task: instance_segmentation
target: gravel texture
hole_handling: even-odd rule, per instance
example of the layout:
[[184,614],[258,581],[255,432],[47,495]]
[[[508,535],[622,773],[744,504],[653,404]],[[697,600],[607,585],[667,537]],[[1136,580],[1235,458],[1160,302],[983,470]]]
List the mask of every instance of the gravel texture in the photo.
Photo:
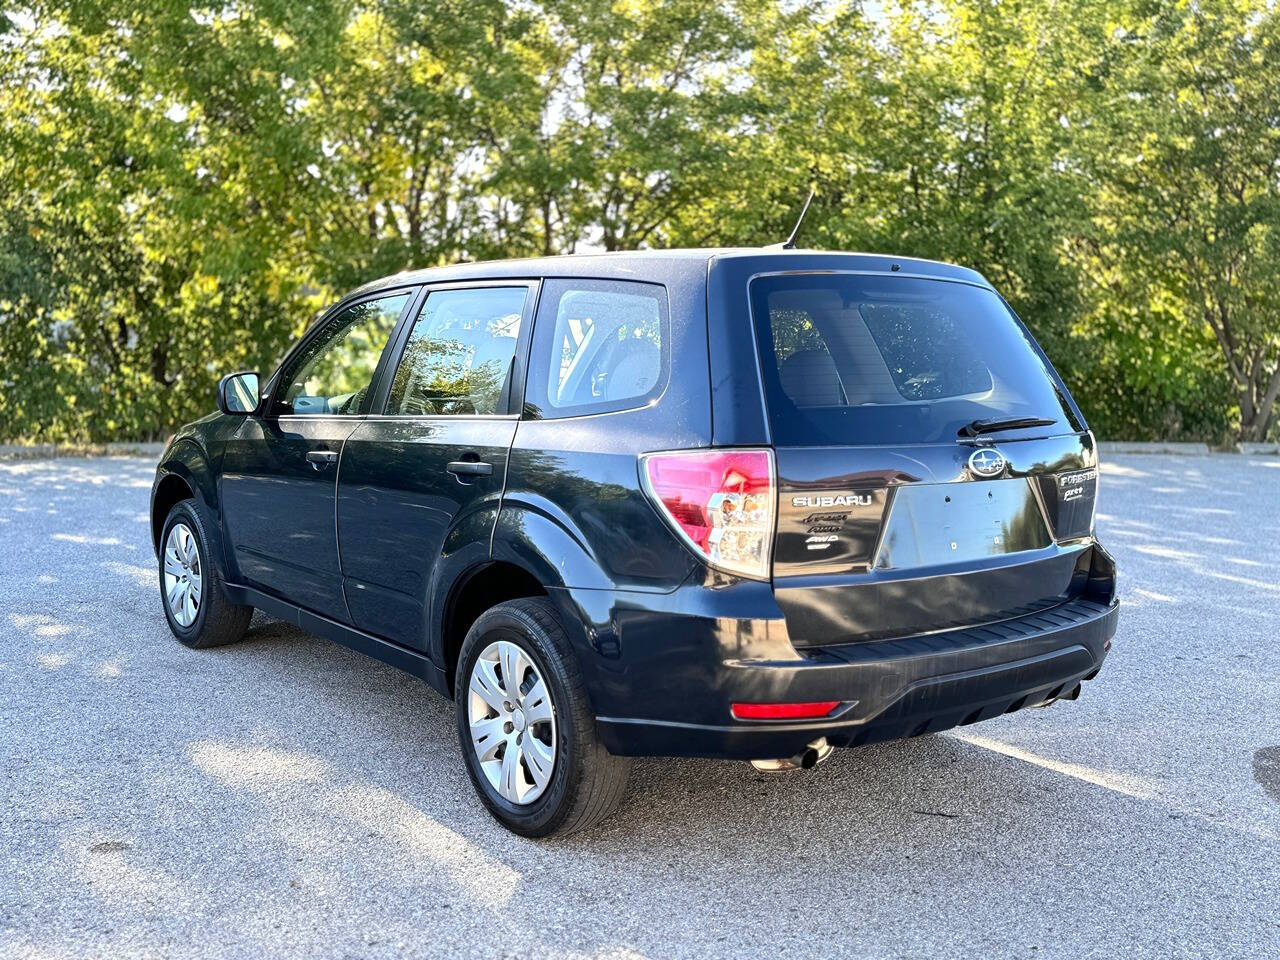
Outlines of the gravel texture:
[[480,809],[457,753],[449,705],[417,680],[288,626],[257,617],[247,640],[226,649],[190,652],[170,637],[162,614],[146,517],[152,466],[142,458],[0,462],[0,957],[746,957],[813,956],[960,957],[1280,957],[1280,459],[1117,457],[1104,465],[1098,528],[1121,565],[1124,608],[1112,656],[1079,701],[1005,717],[949,734],[838,753],[815,772],[769,778],[735,762],[637,761],[625,807],[594,834],[532,842],[505,833]]

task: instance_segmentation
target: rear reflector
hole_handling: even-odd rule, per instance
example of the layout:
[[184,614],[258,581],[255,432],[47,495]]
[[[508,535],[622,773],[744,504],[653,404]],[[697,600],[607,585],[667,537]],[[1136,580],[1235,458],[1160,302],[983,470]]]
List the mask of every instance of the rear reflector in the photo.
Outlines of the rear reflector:
[[738,719],[789,719],[820,718],[829,716],[841,701],[820,701],[816,702],[782,703],[733,703],[731,709],[732,716]]
[[645,489],[673,528],[714,567],[756,579],[769,579],[776,508],[776,485],[771,451],[759,449],[712,449],[650,454],[641,458],[641,471]]

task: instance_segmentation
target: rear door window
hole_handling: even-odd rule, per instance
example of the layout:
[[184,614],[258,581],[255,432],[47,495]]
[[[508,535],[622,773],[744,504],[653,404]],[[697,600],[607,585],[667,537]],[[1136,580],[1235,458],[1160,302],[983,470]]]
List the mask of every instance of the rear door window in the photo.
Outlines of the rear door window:
[[473,415],[487,416],[507,413],[506,392],[510,381],[528,288],[523,286],[443,289],[431,291],[415,323],[394,376],[385,412],[390,415],[410,416]]
[[535,326],[533,355],[530,361],[528,399],[542,417],[574,416],[639,407],[657,397],[665,386],[669,367],[670,333],[665,289],[659,285],[626,281],[548,280],[544,285]]
[[793,274],[756,278],[750,292],[775,443],[785,445],[836,444],[883,444],[954,441],[961,427],[976,419],[1028,416],[1057,420],[1052,428],[1037,428],[1039,434],[1080,430],[1056,382],[1023,329],[994,291],[968,284],[919,278],[828,274]]

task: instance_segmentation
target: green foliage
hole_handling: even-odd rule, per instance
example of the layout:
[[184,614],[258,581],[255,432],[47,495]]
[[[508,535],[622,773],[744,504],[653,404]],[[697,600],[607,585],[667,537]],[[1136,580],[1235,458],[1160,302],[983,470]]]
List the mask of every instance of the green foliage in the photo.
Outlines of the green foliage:
[[774,243],[787,235],[809,184],[820,190],[801,238],[808,247],[889,251],[966,263],[989,275],[1050,351],[1098,434],[1111,437],[1260,438],[1276,430],[1280,369],[1280,33],[1280,14],[1272,1],[904,0],[899,5],[817,0],[710,3],[695,0],[261,0],[215,3],[44,0],[0,16],[0,439],[87,440],[158,438],[211,407],[215,380],[230,369],[268,369],[317,312],[342,291],[384,273],[451,261],[646,246]]
[[[1211,380],[1220,385],[1224,375],[1236,403],[1218,406],[1220,417],[1237,421],[1242,440],[1263,440],[1276,419],[1280,382],[1280,252],[1280,13],[1274,4],[1228,0],[1203,0],[1194,4],[1142,5],[1113,27],[1113,42],[1098,74],[1097,121],[1081,152],[1098,186],[1093,194],[1094,228],[1088,236],[1091,262],[1136,304],[1150,298],[1164,307],[1153,360],[1173,368],[1156,383],[1172,401],[1185,385],[1182,361],[1205,355],[1203,336],[1207,332],[1218,347]],[[1128,337],[1150,325],[1150,313],[1126,330]]]

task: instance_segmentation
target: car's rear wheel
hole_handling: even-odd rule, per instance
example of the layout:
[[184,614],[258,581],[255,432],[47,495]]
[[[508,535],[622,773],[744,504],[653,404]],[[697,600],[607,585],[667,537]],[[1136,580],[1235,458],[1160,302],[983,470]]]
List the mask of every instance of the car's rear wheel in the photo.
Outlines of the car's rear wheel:
[[241,639],[252,617],[253,607],[234,604],[226,597],[216,570],[208,561],[210,549],[204,524],[191,500],[184,500],[174,506],[165,521],[160,542],[159,573],[162,602],[169,627],[179,641],[192,648],[205,648],[231,643]]
[[584,830],[605,819],[617,806],[624,794],[629,761],[609,754],[598,739],[581,672],[552,603],[541,597],[502,602],[479,617],[466,636],[460,655],[455,686],[455,703],[460,744],[474,787],[493,816],[514,833],[534,837]]

